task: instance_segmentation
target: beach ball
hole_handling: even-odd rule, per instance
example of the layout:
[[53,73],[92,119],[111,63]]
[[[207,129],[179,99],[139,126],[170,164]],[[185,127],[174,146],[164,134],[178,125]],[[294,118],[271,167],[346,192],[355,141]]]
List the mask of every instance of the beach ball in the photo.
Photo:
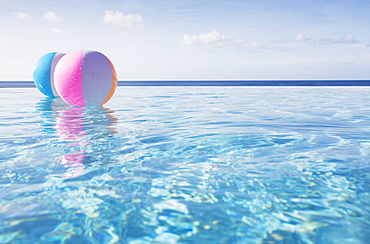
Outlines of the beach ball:
[[56,89],[61,98],[69,104],[73,106],[95,106],[102,105],[109,101],[116,89],[117,83],[117,77],[115,69],[111,61],[103,54],[97,51],[79,50],[67,54],[59,61],[54,73],[54,80]]
[[49,97],[55,97],[59,96],[55,88],[54,83],[54,74],[55,68],[60,59],[66,54],[64,53],[56,52],[52,52],[44,55],[37,61],[35,70],[34,70],[33,74],[34,82],[36,86],[39,90],[40,92]]

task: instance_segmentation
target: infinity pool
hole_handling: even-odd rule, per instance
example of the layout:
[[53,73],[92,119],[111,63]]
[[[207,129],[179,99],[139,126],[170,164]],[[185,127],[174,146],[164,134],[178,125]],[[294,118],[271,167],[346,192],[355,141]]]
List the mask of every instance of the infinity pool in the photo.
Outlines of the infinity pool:
[[307,243],[366,243],[370,238],[370,87],[119,87],[111,101],[103,107],[71,107],[59,99],[46,98],[34,88],[0,88],[0,119],[0,243],[141,243]]

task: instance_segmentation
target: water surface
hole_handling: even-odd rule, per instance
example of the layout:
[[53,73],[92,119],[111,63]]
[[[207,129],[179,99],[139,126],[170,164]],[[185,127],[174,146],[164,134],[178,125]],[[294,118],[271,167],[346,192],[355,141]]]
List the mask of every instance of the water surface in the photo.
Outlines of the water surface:
[[71,107],[59,99],[46,98],[34,88],[0,88],[1,111],[0,116],[0,243],[264,243],[366,243],[370,237],[370,88],[366,87],[119,87],[111,101],[103,107]]

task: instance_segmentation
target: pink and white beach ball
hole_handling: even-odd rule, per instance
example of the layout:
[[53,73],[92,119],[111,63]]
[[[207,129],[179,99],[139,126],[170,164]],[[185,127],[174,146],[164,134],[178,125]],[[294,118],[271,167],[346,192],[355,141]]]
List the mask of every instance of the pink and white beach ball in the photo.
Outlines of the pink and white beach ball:
[[117,75],[114,67],[111,61],[103,54],[96,51],[81,50],[68,53],[59,60],[54,72],[54,80],[56,89],[61,98],[69,104],[73,106],[95,106],[102,105],[109,101],[116,89],[117,83]]

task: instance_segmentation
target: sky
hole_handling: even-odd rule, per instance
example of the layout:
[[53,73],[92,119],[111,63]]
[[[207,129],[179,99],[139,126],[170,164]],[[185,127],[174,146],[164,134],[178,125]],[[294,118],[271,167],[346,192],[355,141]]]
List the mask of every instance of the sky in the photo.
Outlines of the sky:
[[370,0],[175,0],[0,0],[0,81],[33,80],[32,74],[38,59],[43,55],[50,52],[61,52],[66,53],[77,50],[95,50],[103,53],[113,62],[118,75],[118,80],[271,80],[318,79],[370,79]]

